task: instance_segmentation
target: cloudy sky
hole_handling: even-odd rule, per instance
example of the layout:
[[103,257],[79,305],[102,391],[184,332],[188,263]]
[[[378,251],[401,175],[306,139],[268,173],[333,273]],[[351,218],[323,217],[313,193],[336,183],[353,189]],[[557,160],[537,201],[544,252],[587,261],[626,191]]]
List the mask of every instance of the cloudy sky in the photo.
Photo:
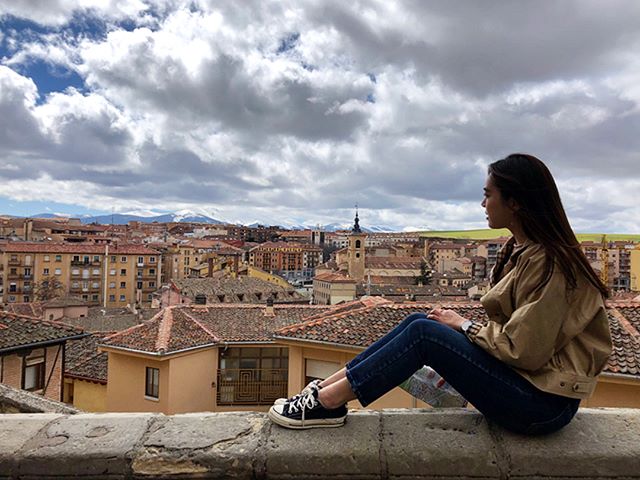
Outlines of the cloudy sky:
[[577,231],[640,233],[640,2],[636,0],[492,1],[365,1],[61,0],[0,0],[0,213],[31,215],[44,212],[95,213],[192,210],[229,222],[282,224],[350,222],[356,202],[360,207],[363,225],[434,229],[483,228],[487,225],[480,203],[487,164],[517,150],[542,157],[556,177],[572,224]]

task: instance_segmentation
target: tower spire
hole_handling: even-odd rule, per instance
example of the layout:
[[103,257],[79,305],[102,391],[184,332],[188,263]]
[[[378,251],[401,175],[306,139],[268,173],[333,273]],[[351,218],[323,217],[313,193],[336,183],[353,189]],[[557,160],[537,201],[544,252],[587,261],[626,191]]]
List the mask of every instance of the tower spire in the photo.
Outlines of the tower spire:
[[354,233],[360,233],[362,232],[360,227],[359,224],[358,208],[358,204],[356,202],[355,209],[356,207],[356,212],[354,221],[354,225],[352,231]]

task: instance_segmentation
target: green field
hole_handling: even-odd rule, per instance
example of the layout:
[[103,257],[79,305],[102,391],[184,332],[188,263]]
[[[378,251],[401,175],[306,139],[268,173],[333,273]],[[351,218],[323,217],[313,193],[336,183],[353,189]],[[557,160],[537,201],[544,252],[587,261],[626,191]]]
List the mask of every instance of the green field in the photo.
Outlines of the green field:
[[[476,240],[484,240],[493,239],[502,236],[508,237],[511,233],[506,229],[482,229],[478,230],[441,231],[432,231],[420,232],[421,236],[427,237],[456,238]],[[609,241],[627,241],[640,242],[640,234],[606,234]],[[576,233],[579,242],[588,241],[601,241],[603,233]]]

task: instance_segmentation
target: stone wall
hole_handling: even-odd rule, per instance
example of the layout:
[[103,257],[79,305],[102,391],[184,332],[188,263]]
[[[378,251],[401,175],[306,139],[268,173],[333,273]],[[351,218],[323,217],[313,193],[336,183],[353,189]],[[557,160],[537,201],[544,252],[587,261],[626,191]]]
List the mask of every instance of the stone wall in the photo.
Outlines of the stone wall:
[[[6,385],[0,384],[0,413],[50,413],[73,414],[80,412],[77,409],[64,403],[52,400],[37,394],[18,389],[12,388]],[[0,472],[0,478],[2,478],[1,471]]]
[[571,424],[560,432],[547,436],[529,438],[509,433],[488,423],[477,413],[461,409],[437,410],[405,410],[361,411],[351,413],[344,428],[301,431],[287,430],[274,425],[261,413],[218,413],[166,416],[159,414],[20,414],[0,416],[0,479],[63,478],[165,478],[170,479],[215,478],[289,479],[352,478],[369,479],[388,478],[407,479],[436,478],[521,478],[640,478],[640,411],[627,409],[582,409]]

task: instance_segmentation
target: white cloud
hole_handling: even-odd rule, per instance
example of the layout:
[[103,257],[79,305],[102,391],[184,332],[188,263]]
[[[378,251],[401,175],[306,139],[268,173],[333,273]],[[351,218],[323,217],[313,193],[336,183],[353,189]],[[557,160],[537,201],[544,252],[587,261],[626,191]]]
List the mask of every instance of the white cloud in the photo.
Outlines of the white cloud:
[[[0,110],[1,194],[20,200],[35,190],[37,199],[70,202],[98,210],[215,210],[217,218],[272,223],[298,223],[307,217],[315,223],[350,222],[356,201],[363,207],[363,223],[436,228],[483,227],[485,222],[478,204],[487,163],[514,151],[529,151],[546,160],[560,181],[574,226],[639,230],[638,210],[626,199],[634,198],[638,187],[640,103],[638,50],[640,31],[631,19],[638,4],[615,0],[613,7],[581,2],[580,13],[568,23],[557,5],[456,4],[445,2],[252,2],[80,0],[42,2],[0,1],[0,13],[24,17],[56,28],[41,35],[7,31],[0,39],[9,53],[0,66]],[[34,58],[75,71],[85,81],[85,87],[39,96],[38,89],[46,79],[27,73]],[[105,21],[106,36],[74,33],[72,22],[93,16]],[[617,193],[603,199],[601,189]],[[517,22],[519,29],[503,28]],[[127,29],[116,22],[127,20]]]

